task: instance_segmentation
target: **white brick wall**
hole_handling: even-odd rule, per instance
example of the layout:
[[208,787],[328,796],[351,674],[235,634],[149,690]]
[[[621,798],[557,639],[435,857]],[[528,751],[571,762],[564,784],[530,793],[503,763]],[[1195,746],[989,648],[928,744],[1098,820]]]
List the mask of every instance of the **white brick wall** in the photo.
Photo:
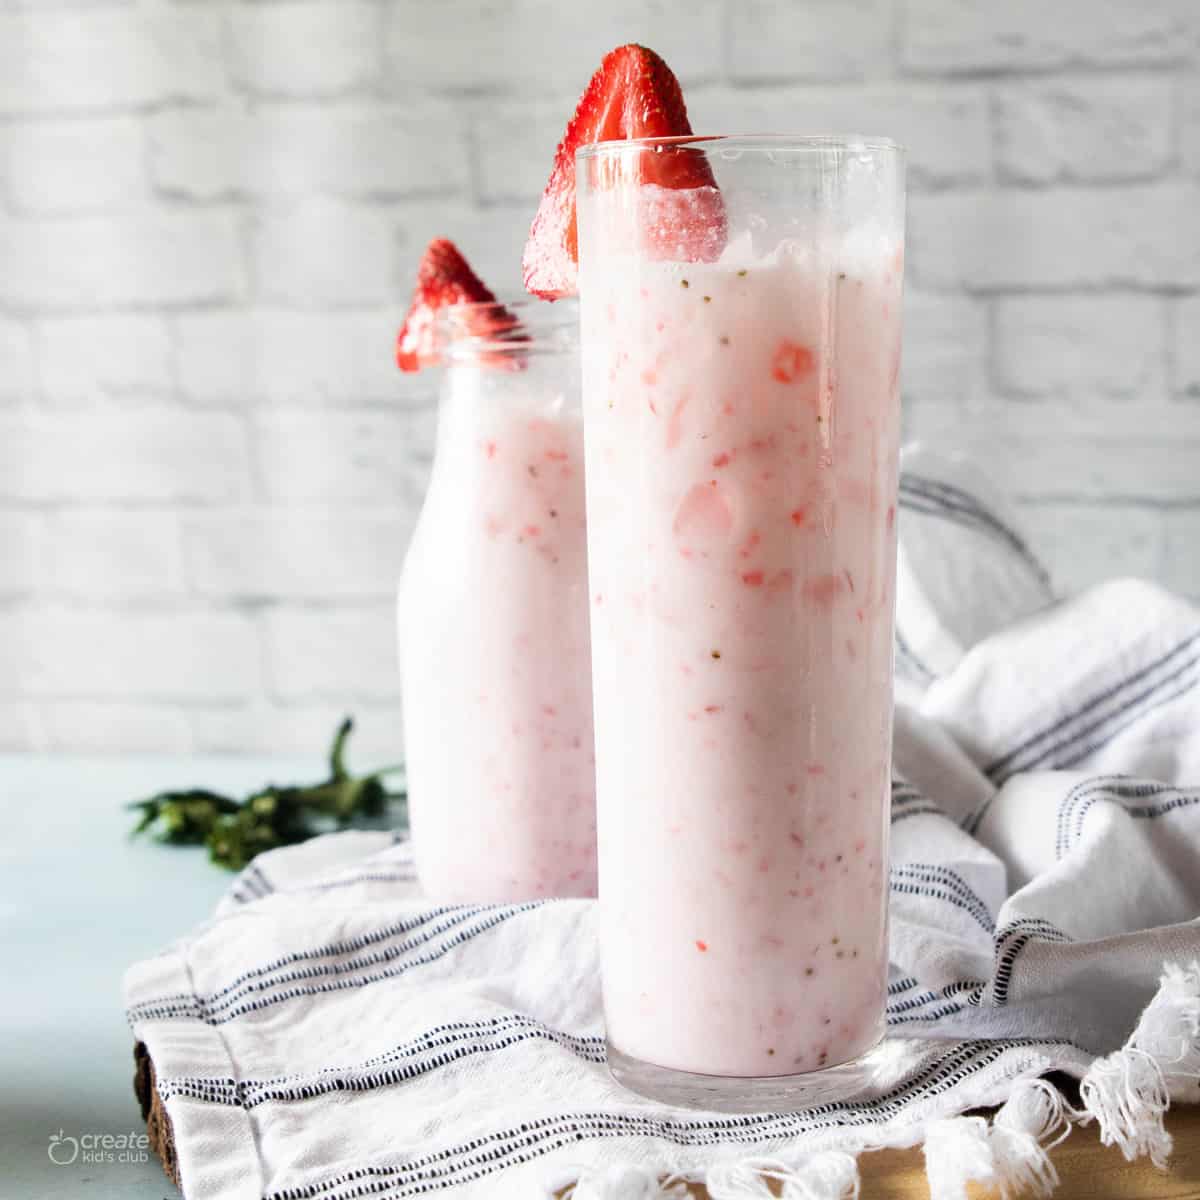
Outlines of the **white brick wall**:
[[182,597],[184,589],[178,515],[172,512],[111,509],[67,509],[36,516],[36,573],[33,580],[39,595],[81,602],[99,601],[118,604]]
[[1168,65],[1186,61],[1195,44],[1195,6],[1192,0],[1003,0],[908,0],[906,21],[902,38],[902,64],[915,71],[962,74],[977,70],[1016,71],[1086,66],[1111,67],[1139,64]]
[[171,346],[167,322],[160,316],[116,313],[39,320],[34,326],[39,368],[40,396],[49,405],[85,404],[113,400],[167,402],[173,397],[174,383],[171,365]]
[[0,502],[84,504],[103,502],[132,502],[166,504],[215,503],[246,499],[250,493],[249,460],[245,424],[233,415],[159,411],[134,414],[110,410],[0,416]]
[[28,328],[22,324],[0,317],[0,405],[28,400],[34,396],[36,389],[32,340]]
[[10,206],[19,213],[42,214],[94,212],[129,206],[145,198],[144,131],[139,120],[129,117],[32,122],[13,126],[8,134],[6,171]]
[[[149,120],[150,171],[156,187],[179,198],[204,201],[229,197],[325,194],[370,200],[396,199],[461,192],[469,178],[464,119],[450,104],[374,105],[351,101],[344,103],[276,105],[251,109],[238,102],[218,109],[180,109],[161,112]],[[422,172],[413,170],[417,160],[425,164]]]
[[316,600],[386,599],[395,594],[398,572],[395,564],[409,533],[396,513],[339,506],[336,512],[293,506],[285,511],[251,512],[235,510],[183,517],[183,534],[189,581],[197,594],[223,600],[245,599],[272,600],[281,595],[301,601]]
[[284,701],[345,699],[348,704],[399,698],[394,604],[386,603],[364,607],[322,608],[292,608],[265,614],[264,631],[268,680],[271,697]]
[[[577,97],[605,51],[623,42],[636,41],[655,47],[671,64],[685,85],[720,78],[724,73],[726,0],[691,0],[684,8],[657,0],[611,0],[585,7],[556,0],[400,0],[389,5],[386,87],[405,96],[426,93],[468,94],[500,89]],[[820,0],[831,8],[838,0]]]
[[40,218],[24,220],[0,218],[0,306],[15,311],[93,311],[116,307],[169,307],[237,302],[244,290],[238,223],[234,213],[163,209],[122,217],[86,217],[74,220]]
[[1180,394],[1190,397],[1200,397],[1200,296],[1194,296],[1180,301],[1176,307],[1174,320],[1175,348],[1174,356],[1176,367],[1175,385]]
[[379,86],[382,77],[381,28],[382,14],[377,4],[345,0],[335,5],[325,0],[302,0],[274,5],[234,5],[229,18],[230,73],[236,86],[255,96],[288,97],[332,97]]
[[168,102],[207,102],[220,96],[228,73],[222,60],[222,4],[181,6],[142,5],[110,8],[30,6],[27,11],[0,15],[0,114],[92,113],[104,110],[142,108]]
[[45,601],[36,607],[6,614],[6,637],[0,644],[0,694],[6,699],[17,697],[57,699],[136,699],[166,702],[227,702],[244,700],[258,693],[263,683],[256,623],[249,617],[233,612],[205,612],[191,608],[123,611],[114,607],[86,611]]
[[994,379],[999,390],[1021,397],[1067,397],[1083,402],[1121,396],[1135,402],[1162,402],[1166,397],[1165,301],[1161,297],[1137,294],[1085,295],[998,297],[994,307],[993,348]]
[[915,285],[983,292],[1085,288],[1196,289],[1200,284],[1200,183],[1170,181],[1117,187],[973,190],[914,197],[911,205],[909,270]]
[[322,198],[310,198],[294,203],[263,205],[249,220],[249,257],[255,295],[259,300],[287,307],[325,309],[381,305],[396,293],[400,270],[394,219],[385,207],[347,204]]
[[1104,182],[1154,178],[1163,172],[1173,156],[1171,80],[1152,76],[1110,79],[1082,78],[1018,84],[997,90],[996,115],[997,169],[1004,182],[1043,184],[1058,182]]
[[1147,574],[1200,598],[1200,3],[1176,0],[704,0],[685,5],[628,0],[587,7],[548,0],[128,0],[8,0],[0,5],[0,748],[320,749],[343,711],[354,710],[372,752],[396,754],[399,729],[391,592],[430,469],[433,380],[398,377],[391,346],[419,250],[437,233],[455,238],[497,290],[519,288],[519,249],[572,101],[605,49],[628,39],[655,45],[682,75],[698,129],[888,132],[910,146],[911,215],[904,390],[907,433],[977,455],[1014,495],[1064,588],[1118,573]]

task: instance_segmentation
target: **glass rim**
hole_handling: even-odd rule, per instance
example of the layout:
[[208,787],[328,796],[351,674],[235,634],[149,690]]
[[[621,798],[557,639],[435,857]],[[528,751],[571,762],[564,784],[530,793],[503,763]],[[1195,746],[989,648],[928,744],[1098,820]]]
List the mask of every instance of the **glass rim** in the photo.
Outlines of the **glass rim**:
[[525,312],[543,312],[549,315],[554,315],[554,309],[564,309],[578,303],[577,297],[568,296],[551,303],[527,293],[498,295],[494,300],[454,302],[438,309],[436,314],[438,319],[453,317],[457,313],[466,313],[494,308],[500,308]]
[[630,148],[655,149],[671,147],[681,148],[719,142],[738,151],[793,152],[837,151],[885,153],[906,156],[905,146],[891,138],[851,134],[837,135],[762,134],[690,134],[677,136],[634,138],[589,143],[579,147],[575,155],[576,159],[588,159],[616,153]]

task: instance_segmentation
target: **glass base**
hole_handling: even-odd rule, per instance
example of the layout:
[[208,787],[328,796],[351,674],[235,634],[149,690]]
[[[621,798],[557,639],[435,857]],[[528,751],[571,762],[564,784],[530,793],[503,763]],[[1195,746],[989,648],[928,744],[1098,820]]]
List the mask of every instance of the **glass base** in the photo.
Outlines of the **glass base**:
[[724,1112],[762,1112],[789,1111],[861,1097],[875,1089],[887,1056],[881,1041],[856,1059],[816,1071],[790,1075],[755,1077],[729,1077],[686,1072],[651,1064],[626,1055],[608,1042],[608,1066],[613,1077],[624,1087],[644,1097],[677,1106]]

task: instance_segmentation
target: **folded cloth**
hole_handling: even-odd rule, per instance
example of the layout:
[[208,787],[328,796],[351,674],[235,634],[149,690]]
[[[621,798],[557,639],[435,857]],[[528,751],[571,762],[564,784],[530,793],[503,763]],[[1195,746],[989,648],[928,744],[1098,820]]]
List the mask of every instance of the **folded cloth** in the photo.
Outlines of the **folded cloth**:
[[[859,1097],[798,1112],[726,1115],[672,1108],[624,1092],[606,1073],[594,902],[570,900],[453,908],[420,898],[408,843],[389,834],[344,833],[260,856],[240,877],[212,920],[125,977],[128,1020],[156,1064],[158,1093],[171,1119],[184,1195],[191,1200],[344,1200],[439,1195],[536,1198],[575,1183],[576,1198],[682,1195],[680,1180],[703,1180],[714,1197],[764,1196],[772,1179],[791,1197],[853,1196],[858,1152],[880,1146],[924,1144],[933,1200],[961,1197],[968,1178],[1048,1195],[1056,1179],[1044,1147],[1079,1121],[1098,1121],[1102,1139],[1161,1164],[1171,1147],[1161,1117],[1170,1100],[1200,1103],[1200,842],[1200,771],[1200,611],[1146,582],[1114,581],[1073,599],[1057,600],[1009,514],[972,483],[977,473],[918,452],[904,456],[897,653],[900,679],[892,805],[891,954],[887,1039],[878,1076]],[[1041,1077],[1057,1070],[1081,1080],[1079,1108]],[[993,1121],[962,1113],[1002,1104]]]

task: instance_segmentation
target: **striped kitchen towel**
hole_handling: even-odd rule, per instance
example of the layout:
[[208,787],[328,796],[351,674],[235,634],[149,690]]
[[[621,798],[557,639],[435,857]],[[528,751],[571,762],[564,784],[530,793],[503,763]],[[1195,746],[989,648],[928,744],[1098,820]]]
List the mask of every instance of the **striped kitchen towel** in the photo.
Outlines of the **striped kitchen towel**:
[[[573,1184],[576,1198],[681,1196],[681,1180],[703,1180],[716,1199],[767,1195],[765,1180],[779,1180],[787,1197],[854,1196],[857,1154],[881,1146],[924,1144],[933,1200],[961,1197],[967,1178],[1048,1195],[1056,1180],[1044,1148],[1081,1121],[1098,1122],[1102,1139],[1161,1164],[1171,1148],[1161,1120],[1169,1101],[1200,1103],[1200,786],[1200,698],[1200,611],[1153,585],[1125,579],[1059,600],[1005,507],[965,466],[916,451],[905,454],[901,495],[897,714],[892,817],[890,1030],[878,1075],[860,1097],[799,1112],[725,1115],[665,1107],[622,1091],[606,1073],[593,902],[572,900],[455,908],[423,901],[414,882],[410,846],[388,834],[344,833],[259,857],[209,923],[126,974],[128,1020],[154,1061],[187,1200],[350,1200],[418,1196],[545,1197]],[[1058,1070],[1081,1080],[1078,1108],[1042,1077]],[[1000,1104],[993,1120],[961,1114]]]

